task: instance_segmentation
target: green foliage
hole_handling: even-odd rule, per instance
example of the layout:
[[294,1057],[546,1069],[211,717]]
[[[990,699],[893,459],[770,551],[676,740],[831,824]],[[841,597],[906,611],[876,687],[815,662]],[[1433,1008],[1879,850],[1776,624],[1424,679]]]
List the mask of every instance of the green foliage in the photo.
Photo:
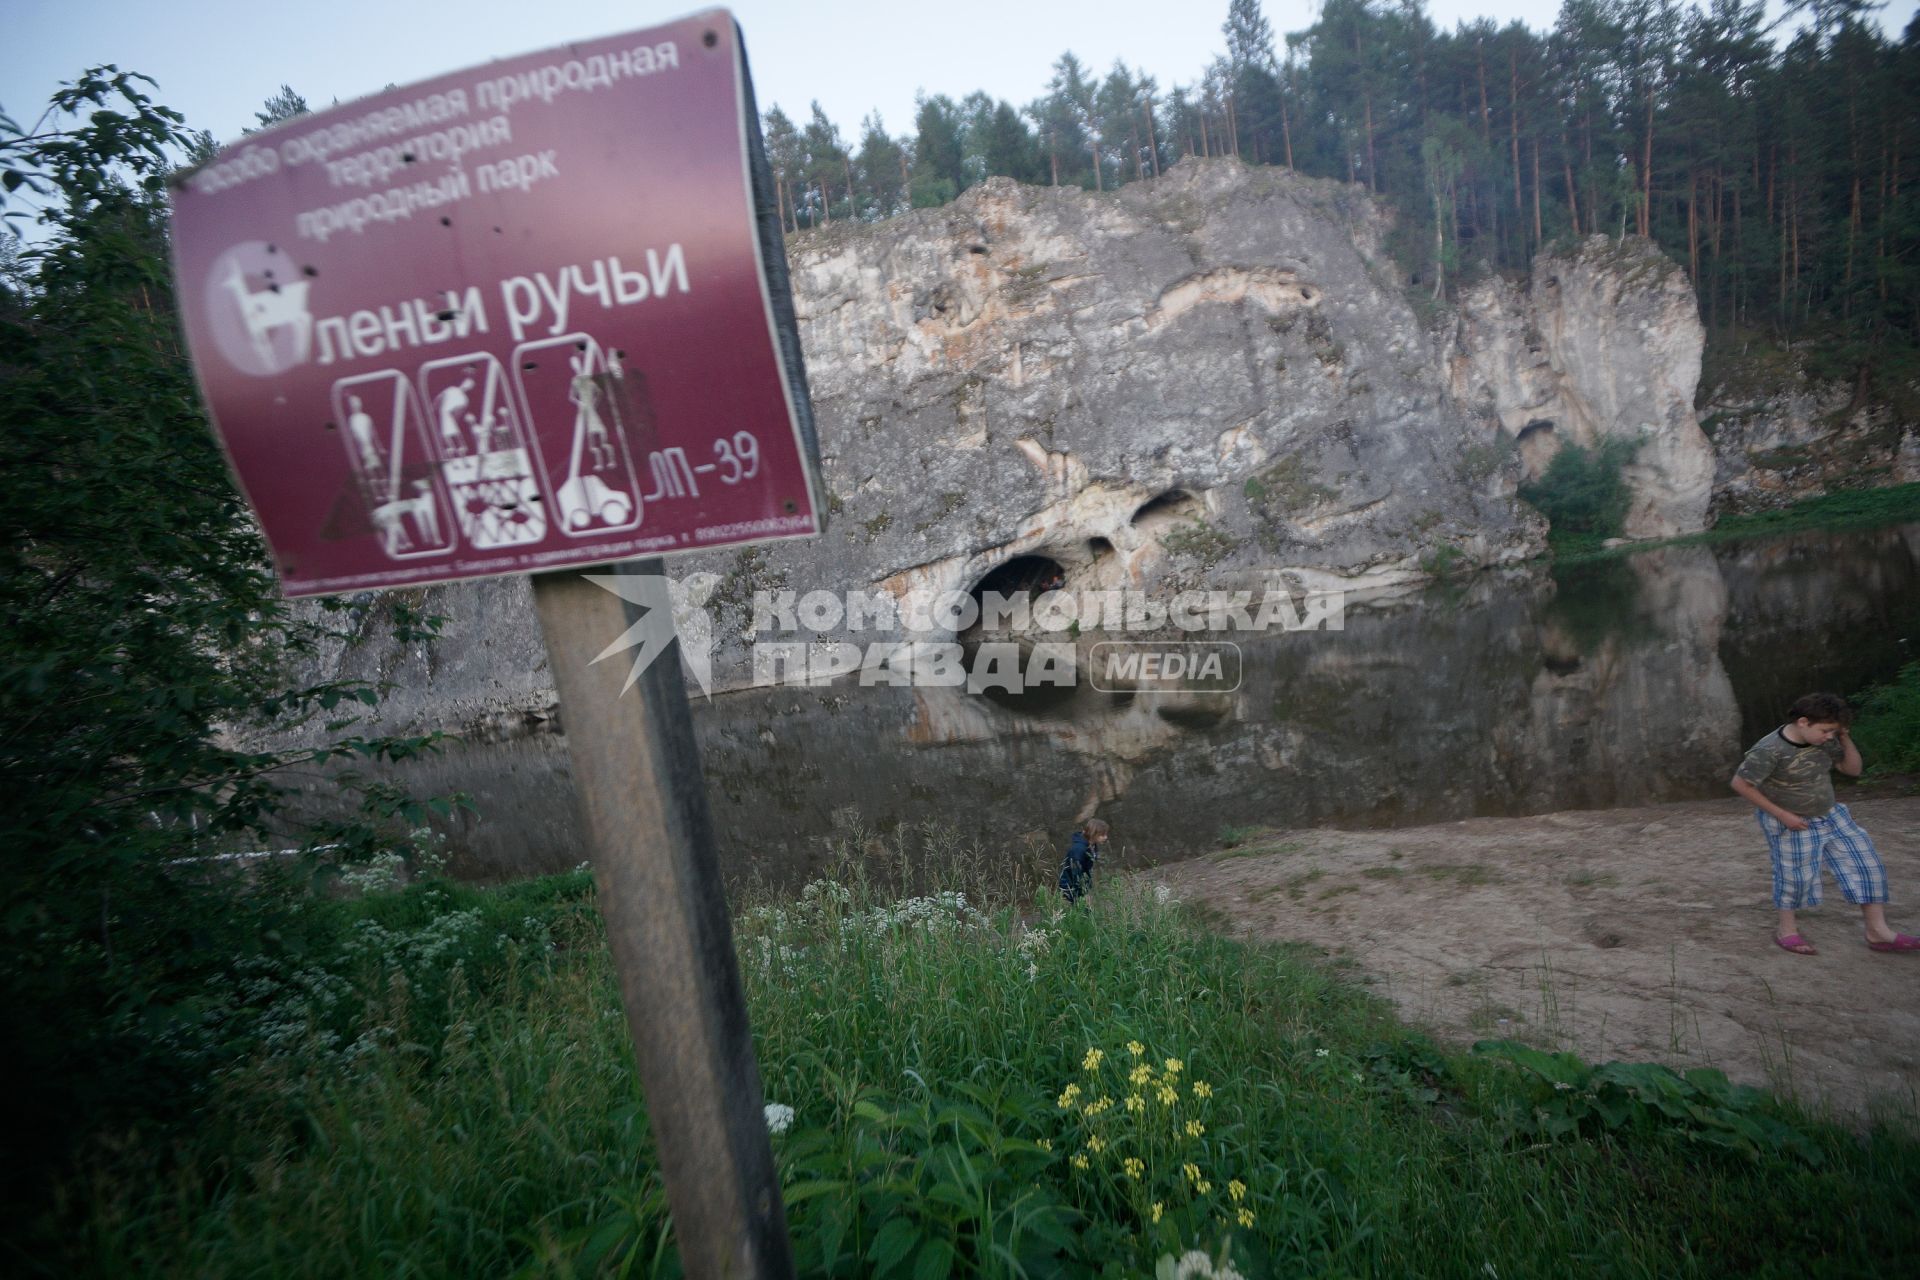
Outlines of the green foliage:
[[1549,520],[1555,538],[1582,537],[1594,540],[1620,536],[1631,496],[1621,471],[1636,451],[1635,443],[1611,437],[1594,450],[1570,443],[1560,447],[1541,476],[1520,486],[1519,496],[1540,510]]
[[283,83],[279,92],[267,100],[262,110],[256,113],[256,121],[260,127],[265,128],[308,114],[310,109],[305,98]]
[[1920,483],[1887,488],[1848,490],[1801,500],[1781,508],[1722,517],[1711,530],[1653,543],[1641,542],[1606,549],[1596,537],[1553,538],[1556,572],[1571,567],[1585,567],[1605,561],[1620,561],[1651,546],[1701,545],[1808,530],[1842,531],[1868,529],[1920,519]]
[[[1828,1130],[1708,1074],[1622,1064],[1591,1068],[1554,1055],[1454,1056],[1393,1024],[1381,1004],[1290,950],[1234,942],[1194,928],[1180,909],[1101,890],[1089,911],[985,915],[947,889],[891,901],[853,879],[852,886],[823,882],[739,916],[735,934],[767,1099],[792,1109],[772,1137],[801,1275],[1054,1275],[1149,1274],[1161,1258],[1198,1248],[1250,1275],[1551,1274],[1570,1257],[1606,1257],[1621,1274],[1711,1276],[1746,1272],[1790,1251],[1860,1273],[1899,1251],[1920,1150],[1909,1137]],[[680,1274],[610,963],[584,875],[493,891],[430,887],[317,907],[308,962],[335,979],[310,985],[308,1027],[230,1069],[169,1172],[138,1142],[101,1156],[69,1201],[74,1214],[36,1253],[49,1269],[187,1275],[336,1274],[487,1275]]]
[[1852,732],[1870,772],[1897,772],[1920,773],[1920,662],[1904,666],[1893,681],[1868,691],[1857,699],[1859,714]]
[[1457,570],[1465,559],[1465,553],[1453,543],[1441,542],[1430,548],[1423,550],[1419,558],[1419,565],[1422,572],[1430,577],[1445,578]]
[[776,1142],[797,1270],[808,1275],[926,1276],[996,1274],[1009,1267],[1046,1273],[1079,1256],[1082,1216],[1065,1202],[1058,1187],[1039,1181],[1057,1161],[1041,1144],[1047,1118],[1044,1099],[1032,1091],[954,1081],[950,1098],[919,1089],[918,1096],[898,1097],[829,1077],[825,1085],[850,1103],[830,1126],[803,1129]]
[[[153,103],[138,77],[105,66],[62,88],[34,135],[0,124],[0,165],[11,197],[38,206],[41,234],[0,293],[0,464],[11,481],[0,562],[0,608],[10,620],[0,647],[0,832],[0,1010],[14,1032],[4,1085],[21,1105],[5,1189],[40,1185],[50,1163],[93,1129],[185,1114],[208,1079],[207,1035],[204,983],[242,956],[274,950],[293,909],[281,876],[258,876],[256,891],[198,858],[258,846],[291,770],[399,760],[434,748],[434,740],[357,737],[355,713],[376,702],[379,690],[360,683],[290,683],[286,666],[333,632],[327,611],[292,612],[277,596],[263,549],[200,409],[172,304],[160,186],[177,148],[190,141],[177,114]],[[338,859],[408,851],[426,809],[392,788],[368,787],[363,816],[324,834]],[[277,753],[244,748],[237,730],[310,726],[321,746]],[[397,608],[407,634],[428,636],[435,622]]]
[[1887,488],[1843,491],[1807,499],[1782,508],[1724,517],[1716,523],[1713,533],[1720,536],[1750,536],[1815,528],[1828,529],[1864,528],[1920,519],[1920,483]]
[[1658,1064],[1614,1062],[1592,1066],[1570,1053],[1548,1053],[1508,1040],[1476,1042],[1473,1052],[1509,1061],[1522,1070],[1529,1082],[1528,1090],[1510,1099],[1508,1114],[1518,1136],[1556,1140],[1599,1131],[1645,1132],[1666,1127],[1694,1143],[1726,1150],[1756,1161],[1763,1155],[1785,1155],[1818,1167],[1824,1158],[1818,1146],[1778,1116],[1778,1104],[1760,1090],[1730,1084],[1722,1071],[1699,1067],[1680,1074]]

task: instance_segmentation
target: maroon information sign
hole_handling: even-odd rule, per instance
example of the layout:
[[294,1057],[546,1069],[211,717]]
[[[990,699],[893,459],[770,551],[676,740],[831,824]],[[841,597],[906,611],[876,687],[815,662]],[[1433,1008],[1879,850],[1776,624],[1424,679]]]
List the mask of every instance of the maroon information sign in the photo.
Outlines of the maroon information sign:
[[174,191],[175,276],[191,350],[211,416],[272,549],[286,594],[298,596],[522,572],[815,534],[821,530],[817,452],[777,240],[766,246],[752,178],[759,139],[743,52],[733,17],[717,9],[657,28],[503,61],[293,120],[229,147]]

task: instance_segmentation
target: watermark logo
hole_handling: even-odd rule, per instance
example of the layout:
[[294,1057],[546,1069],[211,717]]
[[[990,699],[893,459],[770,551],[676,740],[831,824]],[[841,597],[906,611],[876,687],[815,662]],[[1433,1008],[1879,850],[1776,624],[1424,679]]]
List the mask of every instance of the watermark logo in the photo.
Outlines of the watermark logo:
[[1090,686],[1101,692],[1233,692],[1239,688],[1243,677],[1242,652],[1237,644],[1227,641],[1105,641],[1093,644],[1088,656],[1088,673]]
[[[852,677],[861,685],[963,688],[974,693],[1074,686],[1084,671],[1095,690],[1145,692],[1231,692],[1241,686],[1241,648],[1221,634],[1344,629],[1344,596],[1336,591],[1299,597],[1277,587],[1261,591],[1188,591],[1166,598],[1135,591],[949,592],[756,591],[746,632],[753,686],[820,685]],[[677,638],[682,662],[703,693],[711,697],[714,620],[707,607],[720,578],[710,572],[678,579],[656,574],[588,575],[588,579],[639,608],[639,617],[593,661],[633,652],[625,692]]]
[[711,698],[713,621],[706,607],[720,578],[713,573],[697,573],[680,580],[657,574],[584,575],[588,580],[643,610],[640,617],[622,634],[592,659],[590,665],[634,649],[631,668],[622,689],[623,696],[677,637],[681,663],[705,696]]

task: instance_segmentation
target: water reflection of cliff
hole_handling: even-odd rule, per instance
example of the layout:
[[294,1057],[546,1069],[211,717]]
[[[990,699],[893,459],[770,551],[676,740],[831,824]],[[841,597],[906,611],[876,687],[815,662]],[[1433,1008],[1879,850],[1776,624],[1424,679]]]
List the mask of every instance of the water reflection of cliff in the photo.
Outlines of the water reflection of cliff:
[[[824,838],[847,809],[880,827],[936,820],[986,844],[1013,847],[1029,832],[1053,842],[1093,808],[1115,825],[1122,851],[1168,859],[1213,846],[1223,826],[1398,825],[1476,816],[1630,804],[1720,794],[1744,743],[1774,722],[1780,700],[1818,683],[1847,689],[1892,674],[1920,625],[1920,538],[1897,530],[1861,535],[1810,535],[1727,548],[1665,548],[1554,577],[1541,569],[1484,575],[1415,595],[1350,603],[1345,629],[1244,638],[1245,682],[1230,695],[1103,694],[1084,688],[1031,709],[942,689],[779,688],[728,695],[695,710],[715,816],[729,860],[785,880],[824,865]],[[483,816],[453,832],[465,872],[490,878],[566,867],[581,861],[563,740],[545,734],[463,750],[423,768],[417,783],[471,792]]]
[[1722,658],[1737,690],[1745,737],[1755,738],[1776,723],[1783,707],[1799,694],[1814,688],[1849,691],[1889,678],[1905,663],[1920,660],[1920,523],[1855,533],[1802,535],[1726,547],[1718,557],[1731,599]]

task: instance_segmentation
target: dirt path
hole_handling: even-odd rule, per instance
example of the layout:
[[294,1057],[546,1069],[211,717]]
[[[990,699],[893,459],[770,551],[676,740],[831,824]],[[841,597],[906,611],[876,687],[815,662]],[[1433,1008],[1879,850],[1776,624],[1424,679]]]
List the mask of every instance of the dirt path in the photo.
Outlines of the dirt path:
[[[1243,936],[1302,941],[1348,956],[1409,1020],[1459,1044],[1503,1034],[1595,1059],[1653,1060],[1681,1068],[1713,1064],[1739,1082],[1774,1087],[1855,1118],[1920,1112],[1920,955],[1868,952],[1857,914],[1827,878],[1822,909],[1801,914],[1802,931],[1821,949],[1817,957],[1796,956],[1773,946],[1766,850],[1747,804],[1731,800],[1471,821],[1399,830],[1263,832],[1221,853],[1141,873],[1220,916],[1223,927]],[[1895,898],[1888,918],[1907,932],[1920,934],[1920,796],[1847,799],[1883,854]]]

